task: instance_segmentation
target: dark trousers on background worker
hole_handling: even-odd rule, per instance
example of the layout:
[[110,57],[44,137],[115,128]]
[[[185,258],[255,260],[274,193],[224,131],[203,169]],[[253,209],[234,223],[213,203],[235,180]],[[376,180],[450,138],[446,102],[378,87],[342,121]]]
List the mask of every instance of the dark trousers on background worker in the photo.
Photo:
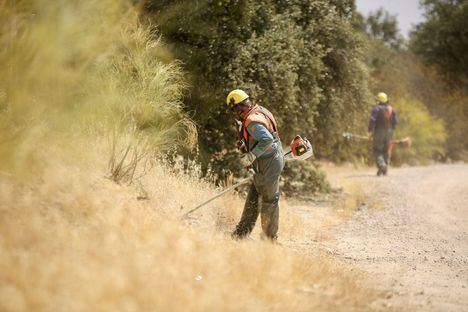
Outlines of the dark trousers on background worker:
[[284,167],[284,157],[280,142],[278,141],[276,151],[271,157],[262,157],[256,160],[253,165],[255,172],[246,200],[243,212],[240,220],[233,233],[233,237],[238,238],[242,238],[250,234],[254,227],[259,214],[261,215],[261,223],[263,232],[266,237],[273,240],[277,237],[279,217],[279,199],[280,195],[279,188],[279,183],[280,175]]
[[378,175],[387,173],[389,163],[390,159],[389,151],[389,147],[391,143],[393,134],[393,130],[391,128],[387,129],[383,128],[384,129],[375,129],[373,136],[373,152],[375,160],[378,170]]

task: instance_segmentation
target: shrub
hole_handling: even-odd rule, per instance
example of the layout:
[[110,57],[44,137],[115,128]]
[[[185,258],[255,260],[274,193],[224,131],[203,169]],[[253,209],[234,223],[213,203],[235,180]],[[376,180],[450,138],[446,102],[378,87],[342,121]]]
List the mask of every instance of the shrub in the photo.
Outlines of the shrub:
[[289,177],[285,181],[282,190],[292,196],[299,198],[306,198],[317,193],[327,193],[331,191],[331,185],[327,182],[325,173],[314,167],[311,162],[299,161],[287,162],[283,173]]
[[354,130],[367,113],[363,108],[367,106],[367,70],[364,63],[363,39],[352,27],[354,8],[352,1],[251,1],[211,0],[192,1],[162,1],[148,0],[145,7],[146,16],[158,24],[165,38],[171,43],[176,56],[182,60],[186,69],[191,73],[194,87],[186,99],[187,109],[200,127],[200,149],[201,161],[206,168],[210,167],[223,179],[233,171],[237,172],[238,157],[235,150],[236,128],[223,103],[229,91],[235,88],[245,89],[257,103],[263,105],[273,112],[279,123],[280,136],[286,145],[297,133],[310,138],[317,144],[316,156],[335,159],[346,158],[347,149],[341,148],[341,132]]
[[116,154],[129,148],[140,155],[153,153],[179,143],[188,137],[193,139],[194,127],[182,112],[181,99],[186,84],[179,66],[176,62],[167,63],[159,60],[158,51],[162,46],[157,37],[150,29],[139,24],[137,15],[128,1],[62,1],[54,3],[42,0],[3,2],[0,12],[0,41],[5,49],[0,50],[0,160],[0,170],[29,172],[42,166],[44,161],[37,156],[41,149],[53,145],[72,158],[80,158],[83,154],[77,143],[80,139],[97,137],[111,141],[110,160],[117,159]]
[[394,134],[394,139],[399,139],[408,136],[412,138],[412,147],[408,149],[395,147],[393,150],[392,161],[394,164],[409,163],[413,163],[436,158],[444,154],[444,146],[446,138],[446,133],[444,125],[441,120],[431,116],[427,108],[420,102],[413,99],[403,98],[395,101],[394,105],[397,112],[400,122]]

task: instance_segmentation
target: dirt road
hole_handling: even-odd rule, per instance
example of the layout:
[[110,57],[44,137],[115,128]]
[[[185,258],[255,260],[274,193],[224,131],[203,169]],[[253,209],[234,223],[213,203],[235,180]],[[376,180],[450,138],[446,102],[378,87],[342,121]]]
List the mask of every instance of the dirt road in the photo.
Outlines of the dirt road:
[[351,179],[362,185],[366,197],[377,199],[381,207],[377,209],[362,209],[356,212],[355,217],[333,229],[333,239],[326,242],[327,246],[346,262],[351,263],[369,273],[366,285],[386,292],[385,298],[375,303],[375,308],[391,307],[405,311],[468,311],[468,165],[438,165],[434,166],[392,169],[387,177],[376,177],[374,171],[370,171],[348,174],[343,179]]

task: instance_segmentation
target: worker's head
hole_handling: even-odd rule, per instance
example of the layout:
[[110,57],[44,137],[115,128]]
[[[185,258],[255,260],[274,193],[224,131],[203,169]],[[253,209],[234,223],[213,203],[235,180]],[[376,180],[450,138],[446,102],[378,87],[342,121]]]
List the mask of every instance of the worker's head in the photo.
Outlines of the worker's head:
[[231,91],[228,95],[226,99],[226,102],[228,106],[232,113],[239,117],[241,117],[242,113],[246,111],[252,106],[252,102],[251,102],[247,93],[242,90],[238,89]]
[[381,92],[377,94],[377,100],[381,103],[386,103],[388,102],[388,98],[386,93],[382,92]]

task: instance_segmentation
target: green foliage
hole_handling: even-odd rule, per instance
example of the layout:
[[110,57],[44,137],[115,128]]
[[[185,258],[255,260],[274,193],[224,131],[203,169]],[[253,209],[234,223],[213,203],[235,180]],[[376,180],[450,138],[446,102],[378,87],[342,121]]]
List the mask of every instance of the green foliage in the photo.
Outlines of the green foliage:
[[0,170],[30,171],[34,164],[41,167],[38,154],[47,147],[56,146],[59,151],[73,153],[69,147],[75,148],[75,157],[81,157],[77,142],[87,136],[119,140],[111,142],[114,148],[106,158],[128,148],[153,152],[178,143],[193,134],[193,127],[182,111],[180,101],[185,85],[179,66],[175,63],[164,63],[158,59],[158,51],[163,48],[150,31],[139,24],[137,15],[127,1],[62,1],[55,3],[43,0],[25,0],[2,3],[0,13],[0,41],[3,47],[0,52],[0,119]]
[[460,159],[463,151],[468,148],[468,141],[465,134],[468,129],[467,119],[468,115],[467,96],[460,90],[453,86],[449,87],[439,72],[426,66],[419,57],[408,51],[395,51],[387,48],[375,41],[370,44],[368,64],[374,69],[371,76],[371,87],[374,93],[385,91],[389,96],[392,102],[397,102],[404,98],[409,102],[417,101],[423,103],[431,114],[444,121],[444,127],[446,131],[446,137],[442,159],[448,158],[455,159]]
[[464,0],[423,0],[421,3],[426,12],[426,21],[418,25],[415,30],[411,35],[411,47],[414,52],[423,57],[428,64],[439,66],[442,73],[446,74],[451,80],[456,81],[467,87],[468,81],[468,2]]
[[[400,149],[396,146],[393,155],[394,164],[400,164],[434,158],[439,159],[445,157],[448,148],[449,152],[455,148],[452,142],[453,134],[450,130],[447,117],[443,112],[447,113],[447,102],[443,84],[412,52],[393,49],[382,43],[382,39],[370,37],[369,45],[367,65],[372,69],[370,84],[374,94],[383,91],[387,93],[392,104],[396,106],[400,122],[393,138],[401,138],[407,136],[412,137],[415,145],[412,149]],[[435,114],[438,118],[431,116]]]
[[297,133],[313,139],[318,157],[345,158],[341,132],[356,129],[364,119],[367,93],[367,71],[364,62],[362,36],[354,31],[352,24],[355,9],[353,1],[266,1],[241,0],[149,1],[145,6],[147,14],[158,26],[167,41],[171,43],[176,55],[184,62],[186,68],[192,74],[190,82],[194,87],[185,101],[188,109],[200,128],[200,142],[202,161],[206,166],[210,165],[222,177],[232,171],[237,171],[237,155],[235,150],[236,128],[224,105],[225,96],[233,88],[244,88],[255,101],[271,110],[278,119],[281,137],[286,145]]
[[447,138],[445,146],[444,158],[459,159],[463,153],[468,147],[468,140],[466,133],[468,130],[468,123],[465,121],[468,120],[468,96],[461,90],[453,86],[447,85],[447,81],[442,77],[439,71],[427,67],[415,56],[408,55],[401,60],[400,66],[406,69],[401,76],[401,81],[405,82],[413,97],[424,104],[432,114],[444,120],[447,133]]
[[[417,98],[425,103],[431,112],[441,117],[445,121],[447,130],[446,157],[459,160],[468,147],[468,138],[466,134],[468,130],[468,104],[468,95],[467,91],[468,83],[468,56],[466,52],[468,48],[468,2],[456,0],[452,1],[425,0],[421,2],[426,12],[426,21],[419,24],[411,35],[411,50],[423,58],[428,68],[414,70],[411,83]],[[409,64],[414,67],[413,63]]]
[[412,148],[406,148],[394,147],[392,155],[392,161],[394,164],[409,163],[413,163],[416,161],[424,161],[430,159],[435,159],[444,153],[444,146],[446,138],[446,133],[443,121],[430,115],[428,110],[423,103],[413,99],[402,98],[395,101],[393,104],[399,116],[400,123],[394,134],[394,139],[399,139],[410,136],[412,140]]
[[366,32],[373,38],[382,42],[384,45],[393,49],[397,49],[401,48],[404,40],[399,32],[397,20],[396,16],[390,14],[382,8],[381,8],[376,11],[369,14],[365,20],[364,27]]

